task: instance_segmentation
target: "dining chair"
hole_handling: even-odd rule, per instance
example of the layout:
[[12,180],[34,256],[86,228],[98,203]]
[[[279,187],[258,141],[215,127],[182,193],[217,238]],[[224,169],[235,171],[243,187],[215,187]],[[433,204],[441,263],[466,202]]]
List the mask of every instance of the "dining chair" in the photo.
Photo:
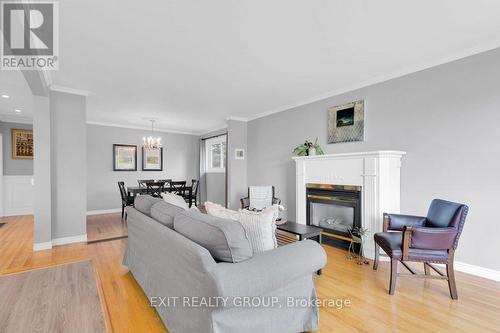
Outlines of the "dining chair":
[[191,195],[188,193],[184,195],[185,200],[189,205],[190,208],[194,202],[195,206],[197,205],[197,196],[199,184],[199,180],[195,179],[192,179],[191,182]]
[[138,183],[139,187],[146,187],[146,183],[150,182],[154,182],[154,180],[152,179],[149,179],[145,180],[138,180]]
[[169,186],[170,184],[170,192],[184,197],[186,188],[186,181],[170,181]]
[[165,185],[166,187],[170,185],[168,184],[173,180],[171,179],[161,179],[156,181],[161,182],[161,181],[165,182]]
[[121,197],[122,205],[121,215],[122,221],[127,219],[127,214],[125,210],[126,205],[127,206],[133,206],[134,202],[134,197],[128,195],[128,194],[125,187],[125,183],[121,180],[118,184],[120,192]]
[[152,196],[155,197],[161,197],[161,194],[165,191],[164,189],[165,185],[165,181],[151,181],[149,182],[145,182],[146,187],[147,189],[147,193]]

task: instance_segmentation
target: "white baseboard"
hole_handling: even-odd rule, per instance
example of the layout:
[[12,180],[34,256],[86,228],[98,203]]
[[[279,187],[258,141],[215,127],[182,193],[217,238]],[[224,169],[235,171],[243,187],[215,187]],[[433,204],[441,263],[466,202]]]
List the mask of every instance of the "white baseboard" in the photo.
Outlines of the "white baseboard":
[[94,215],[109,214],[114,213],[121,212],[121,208],[117,208],[113,209],[97,210],[95,210],[87,211],[86,215],[89,216]]
[[87,234],[81,234],[83,235],[72,236],[68,237],[56,238],[52,240],[52,246],[55,246],[68,244],[73,243],[86,242],[87,240]]
[[52,242],[50,241],[48,242],[34,243],[33,247],[33,251],[38,251],[51,249],[52,247]]
[[33,246],[33,251],[38,251],[52,249],[53,246],[57,246],[62,245],[73,243],[86,242],[87,240],[87,234],[83,234],[83,235],[72,236],[53,239],[52,241],[39,243],[35,243]]
[[[454,266],[455,270],[461,272],[473,275],[492,280],[496,281],[500,281],[500,271],[487,268],[466,263],[455,261]],[[380,254],[379,261],[391,261],[388,256]],[[436,266],[444,267],[444,265],[437,264]]]
[[495,270],[479,266],[469,264],[461,262],[455,262],[454,265],[455,269],[458,271],[466,273],[473,275],[496,281],[500,281],[500,271]]

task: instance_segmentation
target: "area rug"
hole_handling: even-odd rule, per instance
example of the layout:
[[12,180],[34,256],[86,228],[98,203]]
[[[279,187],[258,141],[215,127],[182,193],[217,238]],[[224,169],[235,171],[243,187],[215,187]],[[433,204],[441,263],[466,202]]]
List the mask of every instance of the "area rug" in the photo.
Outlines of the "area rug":
[[102,311],[93,268],[90,261],[76,263],[8,275],[0,277],[0,297],[2,305],[0,307],[0,332],[90,332],[106,332]]

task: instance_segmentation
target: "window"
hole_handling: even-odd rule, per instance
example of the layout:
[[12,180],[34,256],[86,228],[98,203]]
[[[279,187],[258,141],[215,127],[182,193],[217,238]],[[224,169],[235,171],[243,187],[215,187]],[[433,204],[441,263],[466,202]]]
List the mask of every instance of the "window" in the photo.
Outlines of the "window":
[[226,155],[227,151],[226,142],[226,136],[220,136],[206,140],[206,172],[225,172],[226,166]]

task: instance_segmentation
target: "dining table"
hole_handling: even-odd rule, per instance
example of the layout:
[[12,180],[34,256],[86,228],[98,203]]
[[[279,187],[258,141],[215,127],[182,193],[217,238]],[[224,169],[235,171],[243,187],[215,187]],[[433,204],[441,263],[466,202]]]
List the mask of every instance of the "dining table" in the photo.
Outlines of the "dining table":
[[[150,190],[146,187],[142,186],[128,186],[127,189],[128,195],[134,197],[134,199],[137,195],[142,194],[148,194]],[[187,193],[189,199],[192,199],[192,186],[185,186],[184,189],[185,193]],[[169,187],[165,187],[165,191],[167,192],[171,192],[171,190]]]

